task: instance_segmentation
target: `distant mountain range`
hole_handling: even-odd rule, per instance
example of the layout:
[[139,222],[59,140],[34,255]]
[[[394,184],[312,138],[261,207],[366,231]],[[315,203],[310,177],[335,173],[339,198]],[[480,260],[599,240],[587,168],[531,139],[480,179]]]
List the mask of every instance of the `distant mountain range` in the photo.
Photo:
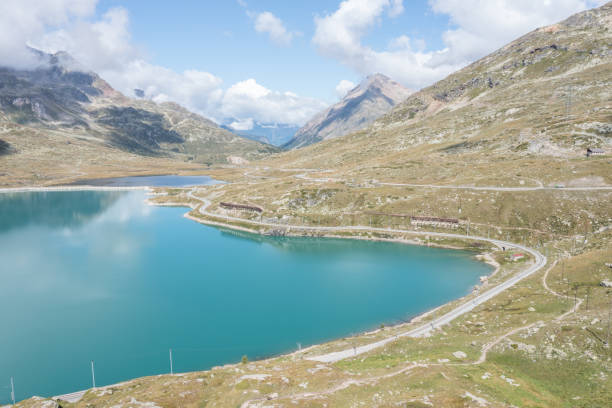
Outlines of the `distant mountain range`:
[[269,144],[276,146],[282,146],[291,140],[300,127],[286,124],[264,123],[254,122],[252,128],[248,130],[237,130],[230,125],[236,121],[230,120],[223,125],[221,127],[246,138]]
[[395,106],[407,98],[413,92],[402,85],[381,74],[375,74],[368,77],[352,90],[339,102],[320,113],[298,130],[293,138],[283,147],[291,149],[303,147],[320,141],[330,139],[363,129],[370,125],[373,121],[389,111]]
[[[18,70],[7,67],[0,67],[0,123],[13,123],[27,128],[52,130],[64,134],[68,143],[72,138],[85,136],[90,140],[97,140],[101,145],[110,146],[126,152],[147,156],[163,156],[202,163],[225,163],[238,157],[247,160],[257,159],[279,150],[273,146],[248,139],[221,128],[213,122],[174,103],[157,104],[149,100],[129,98],[114,89],[95,73],[85,69],[67,53],[47,54],[38,50],[30,49],[39,59],[39,65],[29,70]],[[7,142],[0,140],[0,154],[9,154],[16,151]]]

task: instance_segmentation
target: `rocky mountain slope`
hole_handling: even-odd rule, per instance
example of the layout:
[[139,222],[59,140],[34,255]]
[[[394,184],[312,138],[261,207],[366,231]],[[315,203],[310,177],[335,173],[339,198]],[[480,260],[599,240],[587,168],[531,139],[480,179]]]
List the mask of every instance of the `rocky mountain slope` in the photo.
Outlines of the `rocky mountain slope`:
[[[385,227],[391,223],[403,223],[407,218],[389,216],[398,214],[461,219],[481,226],[496,225],[500,234],[534,230],[551,234],[567,234],[607,228],[612,218],[608,198],[612,181],[612,52],[612,3],[577,14],[562,22],[535,30],[440,81],[416,93],[364,130],[273,156],[248,173],[251,178],[244,180],[243,172],[222,176],[233,184],[224,186],[222,200],[232,202],[248,202],[266,209],[273,219],[333,226],[344,223]],[[603,148],[604,155],[586,157],[587,147]],[[255,176],[259,180],[256,187],[249,183]],[[483,228],[480,232],[486,236],[490,232]]]
[[400,84],[381,74],[376,74],[368,77],[361,83],[353,89],[339,102],[319,114],[297,131],[293,139],[284,146],[290,148],[300,148],[319,141],[330,139],[363,129],[369,125],[376,119],[387,112],[398,103],[406,99],[412,92]]
[[[472,180],[507,176],[509,167],[525,174],[531,171],[524,161],[540,162],[583,157],[589,145],[612,151],[612,3],[577,14],[562,22],[535,30],[440,81],[415,93],[367,129],[313,146],[299,152],[285,154],[282,160],[296,166],[353,167],[352,172],[379,178],[381,169],[387,169],[385,179],[415,178],[420,181],[450,175],[447,171],[434,172],[429,168],[417,164],[430,163],[435,166],[471,163]],[[543,169],[532,166],[535,175],[541,177],[557,168],[545,165]],[[459,172],[466,177],[471,173]]]
[[[227,163],[228,157],[239,156],[247,160],[257,159],[278,150],[274,147],[241,137],[221,128],[211,121],[174,103],[157,104],[148,100],[128,98],[115,90],[95,73],[85,70],[67,54],[62,52],[52,55],[32,50],[39,57],[40,65],[30,70],[17,70],[5,67],[0,67],[0,121],[10,128],[9,124],[31,129],[46,129],[64,133],[67,144],[80,136],[120,150],[138,155],[170,157],[179,160],[211,164],[216,163]],[[17,155],[23,149],[15,149]]]

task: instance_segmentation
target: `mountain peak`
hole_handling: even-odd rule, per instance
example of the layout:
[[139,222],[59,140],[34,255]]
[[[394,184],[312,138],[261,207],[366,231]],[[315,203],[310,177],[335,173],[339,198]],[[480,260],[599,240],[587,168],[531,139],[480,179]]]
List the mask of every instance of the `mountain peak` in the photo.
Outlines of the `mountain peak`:
[[31,68],[45,69],[44,68],[56,67],[65,71],[76,71],[90,74],[94,74],[93,72],[87,69],[69,53],[65,51],[58,51],[54,53],[49,53],[27,45],[27,50],[33,55],[38,65]]
[[299,130],[294,137],[285,147],[292,148],[299,148],[319,141],[338,137],[365,128],[376,119],[390,110],[396,105],[406,99],[413,92],[400,84],[379,72],[368,76],[358,85],[348,92],[342,100],[317,115]]
[[369,86],[390,82],[396,82],[392,80],[392,79],[385,75],[380,73],[369,74],[361,83],[360,86]]

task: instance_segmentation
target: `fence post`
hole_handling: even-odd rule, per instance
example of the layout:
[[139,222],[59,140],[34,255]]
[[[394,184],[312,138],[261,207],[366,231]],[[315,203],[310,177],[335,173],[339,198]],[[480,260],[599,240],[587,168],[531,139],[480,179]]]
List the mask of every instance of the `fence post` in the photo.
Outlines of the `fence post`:
[[93,387],[95,390],[96,386],[95,379],[94,362],[95,361],[91,360],[91,367],[92,381]]
[[11,393],[12,405],[15,406],[15,397],[14,384],[14,380],[12,376],[10,380],[11,384]]

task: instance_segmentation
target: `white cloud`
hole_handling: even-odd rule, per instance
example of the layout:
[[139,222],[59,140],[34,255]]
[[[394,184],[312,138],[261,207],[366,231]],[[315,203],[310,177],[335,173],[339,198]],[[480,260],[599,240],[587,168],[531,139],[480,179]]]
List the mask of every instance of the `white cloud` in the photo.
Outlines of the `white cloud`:
[[295,34],[295,33],[287,31],[282,21],[270,12],[266,11],[260,13],[255,16],[255,30],[260,33],[267,33],[272,41],[279,45],[289,46]]
[[395,17],[403,13],[404,9],[403,2],[403,0],[392,0],[390,9],[388,13],[390,17]]
[[448,15],[455,28],[445,31],[442,36],[444,45],[442,49],[425,51],[424,41],[403,35],[391,40],[388,49],[376,50],[363,44],[362,40],[368,29],[381,20],[385,11],[393,18],[403,11],[403,1],[389,0],[344,0],[335,12],[315,19],[315,33],[312,41],[321,54],[337,60],[362,75],[381,72],[412,88],[421,88],[443,77],[525,33],[538,27],[558,21],[574,13],[604,2],[599,0],[428,0],[434,12]]
[[0,63],[18,67],[32,66],[35,62],[31,54],[24,47],[29,41],[42,35],[51,27],[56,27],[67,23],[73,19],[91,15],[94,11],[97,0],[1,0],[0,5]]
[[269,11],[259,12],[255,12],[249,9],[248,4],[242,0],[237,0],[237,2],[245,11],[248,17],[254,20],[254,29],[259,33],[267,33],[270,39],[278,45],[283,46],[289,46],[295,36],[301,36],[302,32],[296,32],[288,31],[282,20]]
[[321,54],[338,60],[363,76],[378,72],[383,73],[399,81],[412,88],[418,88],[439,78],[458,68],[459,64],[441,64],[437,66],[426,66],[432,55],[413,50],[407,37],[403,36],[393,41],[395,49],[377,51],[365,45],[361,41],[367,30],[380,19],[384,11],[390,9],[393,5],[387,0],[346,0],[341,3],[337,11],[327,16],[315,18],[316,29],[313,42]]
[[32,42],[34,46],[51,52],[62,51],[68,51],[79,61],[89,67],[94,67],[99,72],[120,69],[131,61],[140,57],[140,52],[131,44],[131,35],[129,31],[129,16],[127,10],[121,7],[115,7],[103,14],[101,20],[93,22],[83,21],[77,21],[65,27],[45,33],[38,41]]
[[442,59],[470,61],[487,54],[522,35],[536,28],[554,23],[564,19],[573,14],[604,2],[581,0],[433,0],[429,0],[430,5],[434,12],[449,15],[450,21],[458,27],[444,32],[443,39],[448,49]]
[[249,130],[252,126],[253,121],[262,122],[284,123],[296,125],[302,125],[316,113],[327,106],[317,99],[298,96],[291,92],[280,92],[271,90],[261,85],[254,78],[236,83],[224,90],[222,79],[207,72],[190,70],[179,73],[166,68],[150,64],[143,60],[136,60],[131,62],[120,71],[107,71],[104,76],[114,86],[129,95],[134,88],[144,89],[146,97],[158,102],[174,101],[219,123],[228,118],[232,118],[236,126],[232,125],[236,130]]
[[[115,88],[131,97],[135,88],[142,89],[146,97],[157,102],[173,101],[220,123],[230,117],[245,126],[251,121],[287,123],[294,125],[301,125],[326,105],[316,99],[302,97],[290,92],[280,92],[267,89],[252,79],[235,84],[226,89],[221,78],[208,72],[193,69],[179,72],[147,62],[146,55],[133,45],[129,28],[129,15],[126,9],[119,7],[108,9],[99,20],[94,19],[97,0],[0,0],[0,64],[22,67],[30,66],[33,62],[30,53],[23,47],[27,42],[48,52],[66,51],[84,66],[96,72]],[[282,42],[282,31],[275,31],[273,24],[268,26],[264,17],[261,29]],[[285,31],[285,35],[294,35]]]
[[108,70],[100,74],[115,87],[126,94],[131,95],[134,88],[143,89],[146,97],[159,103],[170,101],[177,102],[192,110],[217,121],[221,120],[218,109],[223,94],[222,79],[210,73],[196,70],[187,70],[179,73],[167,68],[151,64],[142,59],[135,59],[119,70]]
[[341,80],[337,85],[335,88],[336,94],[338,98],[342,98],[351,90],[356,86],[356,84],[348,80]]
[[247,119],[238,121],[235,121],[229,124],[229,128],[230,127],[235,130],[240,131],[247,131],[253,129],[254,125],[254,121],[251,117]]
[[325,103],[313,98],[301,97],[291,92],[284,92],[272,91],[257,83],[255,79],[249,79],[232,85],[224,94],[221,104],[221,111],[224,117],[247,118],[255,118],[258,122],[271,123],[282,123],[302,125],[314,115],[326,107]]

